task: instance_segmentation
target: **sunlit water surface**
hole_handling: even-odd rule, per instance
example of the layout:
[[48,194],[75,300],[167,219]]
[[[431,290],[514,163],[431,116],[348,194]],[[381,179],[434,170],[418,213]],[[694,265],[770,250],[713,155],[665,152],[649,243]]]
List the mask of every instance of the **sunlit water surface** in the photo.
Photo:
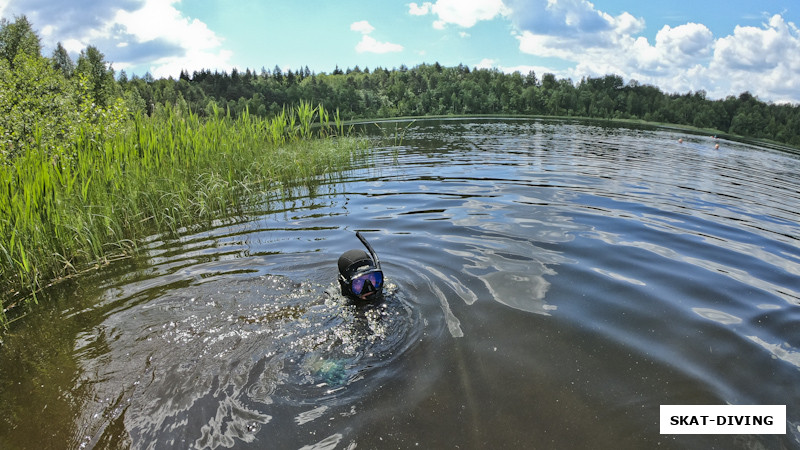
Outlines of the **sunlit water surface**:
[[[153,237],[146,245],[146,258],[114,264],[94,275],[56,286],[27,317],[15,322],[0,351],[0,448],[312,448],[800,448],[800,158],[795,154],[704,136],[688,136],[665,130],[621,128],[586,122],[473,120],[402,123],[408,127],[400,145],[376,149],[372,166],[272,203],[273,212],[223,222],[202,232],[187,232],[177,241]],[[741,436],[659,435],[659,404],[787,404],[787,435]],[[380,255],[388,281],[384,302],[367,307],[350,305],[336,293],[336,260],[343,251],[360,247],[354,232],[361,229]]]

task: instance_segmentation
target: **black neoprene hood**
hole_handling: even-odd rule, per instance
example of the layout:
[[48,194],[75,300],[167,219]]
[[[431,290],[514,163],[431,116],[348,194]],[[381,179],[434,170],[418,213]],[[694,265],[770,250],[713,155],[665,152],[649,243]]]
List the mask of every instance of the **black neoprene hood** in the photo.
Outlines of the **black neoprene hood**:
[[367,253],[362,250],[354,249],[346,252],[339,257],[338,264],[339,273],[347,280],[351,279],[354,274],[375,268],[375,264]]

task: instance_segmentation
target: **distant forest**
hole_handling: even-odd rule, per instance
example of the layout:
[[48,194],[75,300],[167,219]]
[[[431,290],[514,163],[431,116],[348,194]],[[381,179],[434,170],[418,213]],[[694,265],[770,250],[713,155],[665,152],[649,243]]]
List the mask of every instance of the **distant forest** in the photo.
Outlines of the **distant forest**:
[[319,104],[332,111],[339,110],[342,119],[366,119],[410,116],[492,114],[559,116],[638,120],[683,125],[754,138],[767,139],[800,148],[800,105],[766,103],[747,92],[720,100],[709,100],[704,91],[679,94],[661,92],[660,88],[632,80],[627,83],[618,75],[582,79],[577,82],[550,74],[504,73],[496,69],[470,68],[464,65],[445,67],[438,63],[388,69],[335,68],[331,73],[314,73],[306,67],[300,70],[267,69],[224,72],[205,70],[190,73],[183,71],[177,79],[154,79],[151,75],[129,77],[123,70],[117,74],[98,48],[89,45],[74,62],[60,42],[50,58],[43,55],[40,40],[27,18],[23,16],[12,21],[0,20],[0,154],[11,157],[36,140],[45,144],[69,138],[76,123],[96,123],[100,117],[117,124],[112,114],[151,115],[167,104],[189,109],[200,116],[210,115],[215,109],[237,117],[247,109],[251,115],[272,116],[303,101]]
[[189,74],[186,70],[176,79],[128,78],[122,71],[117,82],[126,90],[135,90],[150,114],[155,105],[167,103],[184,104],[198,114],[208,114],[216,106],[235,116],[248,109],[250,113],[265,116],[277,114],[285,105],[295,105],[304,100],[322,104],[329,109],[338,109],[344,119],[386,118],[406,116],[492,114],[566,116],[612,119],[630,119],[692,126],[736,135],[773,140],[800,148],[800,105],[766,103],[747,92],[721,100],[709,100],[704,91],[668,95],[653,85],[643,85],[634,80],[625,83],[619,75],[609,75],[598,78],[585,78],[576,83],[568,79],[558,79],[550,72],[539,76],[533,72],[508,74],[495,69],[471,69],[467,66],[447,67],[434,63],[409,67],[341,70],[338,66],[332,73],[313,73],[307,67],[297,71],[284,71],[276,66],[273,70],[220,72],[205,70]]

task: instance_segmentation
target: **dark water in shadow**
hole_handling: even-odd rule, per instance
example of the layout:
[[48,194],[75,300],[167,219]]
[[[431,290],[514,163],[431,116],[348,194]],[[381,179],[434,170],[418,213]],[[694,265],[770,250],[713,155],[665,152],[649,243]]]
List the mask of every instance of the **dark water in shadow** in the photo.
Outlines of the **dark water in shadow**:
[[[16,323],[0,349],[0,447],[8,448],[590,448],[800,448],[800,157],[751,145],[659,130],[618,128],[574,121],[421,121],[410,125],[401,146],[376,151],[374,168],[348,173],[342,181],[324,183],[314,192],[297,192],[275,211],[184,236],[177,242],[154,239],[147,243],[148,259],[121,262],[92,276],[58,287],[30,316]],[[787,404],[786,436],[676,436],[659,434],[659,404],[723,404]],[[381,257],[389,284],[384,302],[367,309],[348,305],[335,293],[336,257],[346,250],[360,247],[353,231],[362,230]]]

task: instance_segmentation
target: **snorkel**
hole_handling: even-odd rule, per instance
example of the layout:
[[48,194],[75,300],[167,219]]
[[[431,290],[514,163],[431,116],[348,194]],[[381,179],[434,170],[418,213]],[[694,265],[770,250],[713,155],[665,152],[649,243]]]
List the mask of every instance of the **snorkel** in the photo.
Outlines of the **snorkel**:
[[342,294],[354,300],[373,300],[381,297],[384,281],[380,261],[375,251],[366,239],[359,231],[355,234],[369,252],[369,256],[364,250],[350,250],[341,255],[338,261],[339,275],[339,281]]
[[363,235],[357,230],[356,236],[368,250],[373,260],[376,265],[378,270],[382,270],[381,267],[380,261],[377,255],[372,247]]

